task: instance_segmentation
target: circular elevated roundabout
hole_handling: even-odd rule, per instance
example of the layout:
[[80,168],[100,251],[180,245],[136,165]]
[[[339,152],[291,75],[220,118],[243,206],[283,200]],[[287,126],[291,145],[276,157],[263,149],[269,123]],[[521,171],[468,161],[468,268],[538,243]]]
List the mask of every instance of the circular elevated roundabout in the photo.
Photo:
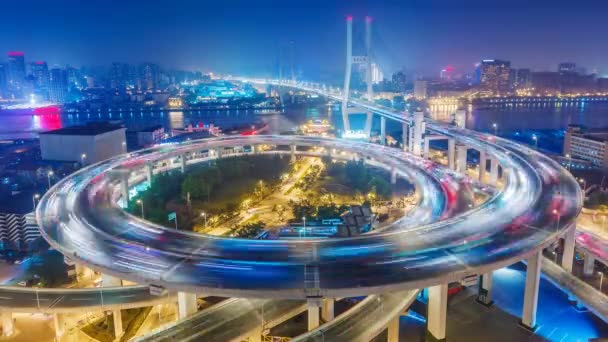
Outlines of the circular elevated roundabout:
[[[240,298],[302,299],[313,297],[333,298],[376,294],[421,288],[460,280],[471,275],[486,273],[529,257],[556,240],[572,223],[581,208],[580,189],[570,174],[549,158],[523,146],[491,136],[446,126],[434,126],[435,132],[453,138],[498,160],[503,170],[503,184],[500,190],[492,191],[485,202],[472,206],[472,193],[483,190],[484,186],[443,167],[394,148],[346,140],[296,136],[260,136],[215,138],[160,146],[127,154],[87,167],[57,183],[40,201],[36,214],[44,238],[61,253],[98,271],[142,284],[153,284],[179,291]],[[419,197],[418,207],[383,231],[350,238],[287,240],[254,240],[202,235],[163,227],[129,215],[116,204],[121,195],[121,182],[128,178],[131,183],[146,180],[146,172],[158,172],[180,159],[186,165],[215,158],[248,153],[293,153],[309,155],[328,155],[335,158],[363,158],[370,163],[406,178],[416,186]],[[262,150],[261,145],[273,147]]]

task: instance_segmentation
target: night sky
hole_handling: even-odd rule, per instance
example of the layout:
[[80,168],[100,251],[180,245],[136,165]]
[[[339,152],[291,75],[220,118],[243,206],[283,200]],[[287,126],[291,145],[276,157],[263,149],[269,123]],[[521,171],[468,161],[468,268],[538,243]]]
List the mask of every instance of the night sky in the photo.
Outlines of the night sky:
[[344,34],[344,17],[351,13],[355,19],[355,55],[363,40],[363,17],[368,14],[374,18],[374,45],[376,58],[387,74],[403,67],[420,75],[438,75],[440,69],[448,65],[453,66],[457,72],[470,72],[475,62],[483,58],[499,58],[511,60],[514,67],[530,67],[537,70],[554,70],[560,61],[574,61],[592,71],[608,74],[608,24],[605,20],[608,13],[608,1],[548,1],[544,0],[482,1],[429,0],[425,1],[347,1],[325,0],[295,1],[154,0],[2,0],[0,12],[0,53],[5,56],[7,51],[25,51],[27,61],[46,60],[49,64],[100,65],[114,62],[155,62],[165,67],[244,74],[269,74],[276,64],[279,47],[295,41],[298,68],[304,77],[315,79],[343,74]]

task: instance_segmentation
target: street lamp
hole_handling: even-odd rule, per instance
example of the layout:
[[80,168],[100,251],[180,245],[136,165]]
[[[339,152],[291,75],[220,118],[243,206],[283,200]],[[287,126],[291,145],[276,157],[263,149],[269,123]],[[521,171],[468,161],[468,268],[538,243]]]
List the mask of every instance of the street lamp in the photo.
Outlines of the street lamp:
[[497,123],[493,123],[492,125],[494,129],[494,135],[497,136],[497,127],[498,127]]
[[603,272],[599,271],[601,272],[598,272],[598,273],[600,277],[599,287],[599,291],[602,292],[603,276],[604,276]]
[[205,212],[203,212],[202,211],[201,216],[204,217],[204,227],[206,230],[207,226],[207,217]]
[[579,182],[583,184],[583,194],[585,197],[586,187],[586,180],[584,178],[580,178],[579,181]]
[[305,238],[306,235],[306,218],[304,215],[303,220],[303,232]]
[[82,153],[84,154],[81,154],[81,165],[84,166],[85,162],[85,161],[87,157],[86,153]]
[[144,204],[143,200],[139,199],[135,202],[140,205],[141,209],[141,215],[142,219],[145,219],[144,212]]
[[568,159],[567,168],[568,171],[570,171],[571,160],[571,156],[570,154],[566,154],[566,158]]
[[36,203],[37,201],[40,197],[40,195],[36,193],[37,194],[34,194],[32,199],[33,201],[33,209],[35,212],[36,207]]
[[532,138],[534,141],[535,145],[535,149],[538,149],[538,139],[536,135],[534,133],[532,137]]
[[556,229],[556,230],[559,229],[559,225],[561,216],[560,212],[556,209],[553,209],[553,214],[557,216]]
[[48,186],[49,190],[51,186],[51,178],[54,174],[54,172],[52,170],[47,173]]

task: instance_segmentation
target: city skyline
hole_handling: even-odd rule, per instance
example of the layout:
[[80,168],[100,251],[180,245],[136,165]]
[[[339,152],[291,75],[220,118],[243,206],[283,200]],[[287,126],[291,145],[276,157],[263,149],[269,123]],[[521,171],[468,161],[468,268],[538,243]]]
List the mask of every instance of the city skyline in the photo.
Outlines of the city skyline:
[[[132,1],[127,4],[111,2],[85,4],[70,0],[49,4],[43,1],[28,0],[7,5],[11,10],[0,13],[0,52],[23,51],[32,60],[44,60],[50,65],[107,65],[113,62],[140,63],[147,62],[156,63],[170,69],[194,70],[241,74],[271,74],[276,67],[279,51],[293,42],[299,56],[295,62],[299,71],[306,79],[325,79],[337,77],[343,70],[344,37],[343,20],[348,14],[354,16],[355,34],[362,29],[365,15],[374,17],[374,54],[386,76],[403,68],[422,76],[437,76],[448,64],[458,73],[470,72],[481,59],[494,58],[510,60],[515,67],[528,67],[534,70],[554,70],[559,62],[572,61],[602,75],[608,70],[601,58],[608,52],[601,44],[601,11],[588,0],[573,8],[564,2],[538,2],[533,6],[520,1],[497,5],[476,1],[454,4],[444,1],[399,3],[391,1],[377,4],[365,0],[347,3],[310,1],[303,4],[286,4],[275,1],[263,1],[252,5],[240,1],[238,6],[180,1],[179,6],[164,2],[152,5],[141,1]],[[355,39],[355,53],[363,43]],[[12,15],[27,10],[28,16]],[[63,18],[61,25],[57,25],[56,18]],[[243,53],[248,55],[247,61],[242,60]],[[568,25],[555,25],[559,21]]]

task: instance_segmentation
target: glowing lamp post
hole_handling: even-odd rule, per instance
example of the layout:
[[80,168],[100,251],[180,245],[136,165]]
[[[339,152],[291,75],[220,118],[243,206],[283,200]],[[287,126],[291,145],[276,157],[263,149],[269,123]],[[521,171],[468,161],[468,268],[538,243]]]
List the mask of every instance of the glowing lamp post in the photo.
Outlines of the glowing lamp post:
[[139,199],[135,202],[140,205],[141,209],[141,215],[142,219],[145,219],[144,210],[144,204],[143,200]]

